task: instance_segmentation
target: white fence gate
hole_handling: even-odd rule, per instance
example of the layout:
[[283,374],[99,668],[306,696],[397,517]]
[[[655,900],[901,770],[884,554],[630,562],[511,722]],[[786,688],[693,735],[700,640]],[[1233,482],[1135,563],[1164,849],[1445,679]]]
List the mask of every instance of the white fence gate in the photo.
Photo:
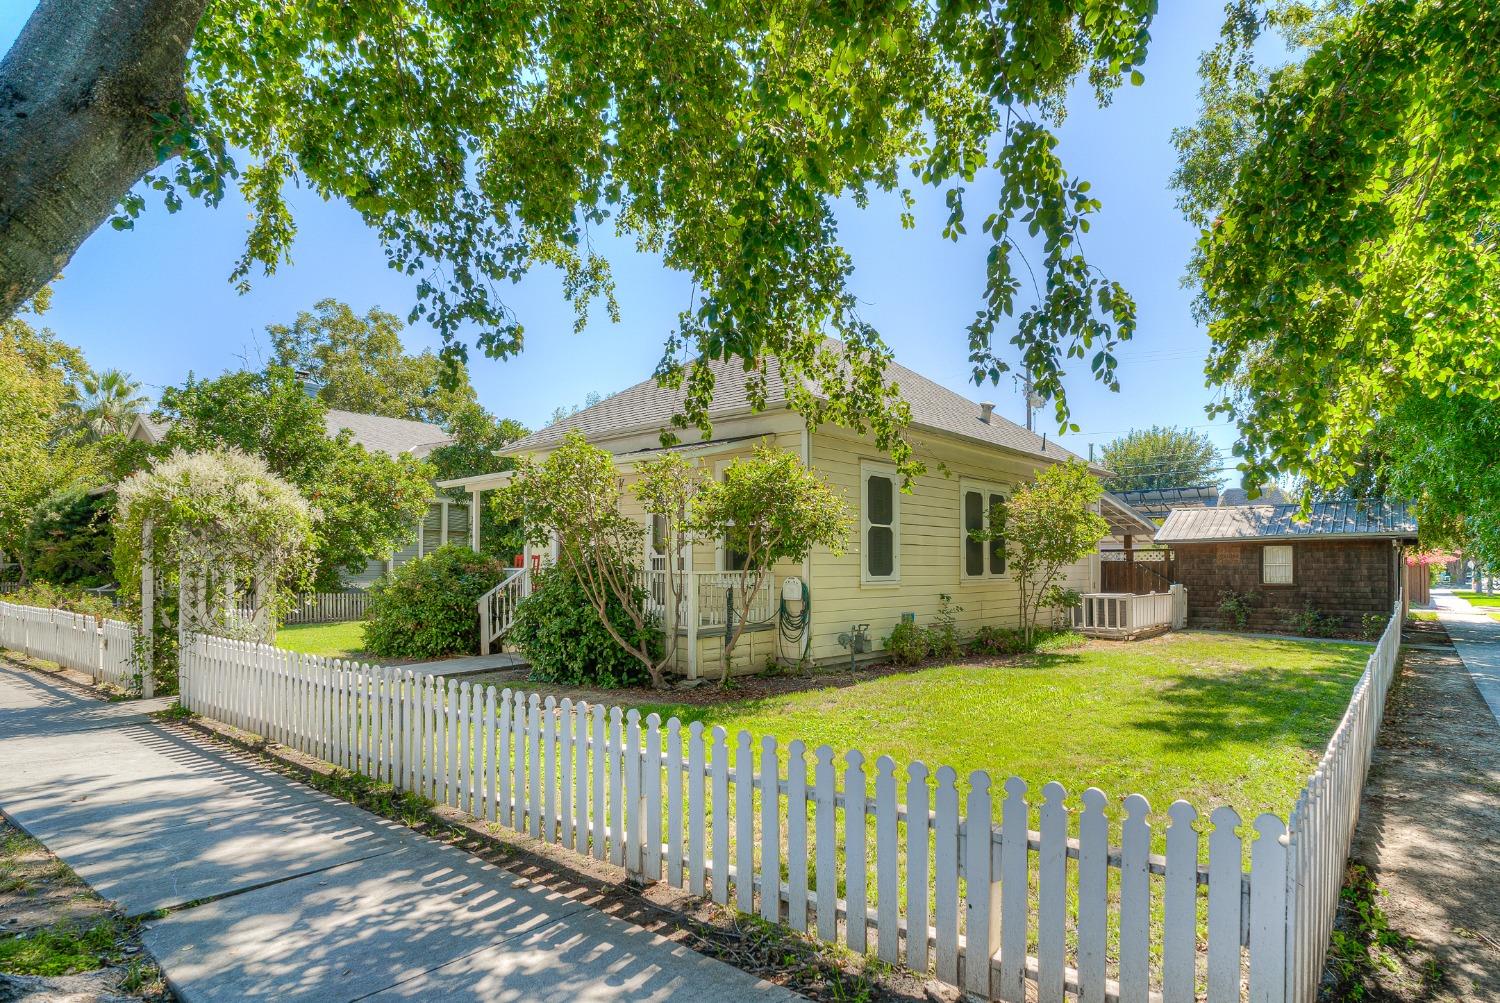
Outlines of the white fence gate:
[[135,685],[136,671],[134,653],[135,627],[129,623],[61,610],[0,602],[0,646],[86,673],[97,681],[128,689]]

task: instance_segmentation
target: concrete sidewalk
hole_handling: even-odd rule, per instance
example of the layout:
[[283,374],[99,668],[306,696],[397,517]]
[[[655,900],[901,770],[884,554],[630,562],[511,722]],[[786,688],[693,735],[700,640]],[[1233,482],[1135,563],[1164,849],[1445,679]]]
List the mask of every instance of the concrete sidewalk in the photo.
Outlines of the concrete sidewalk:
[[509,1000],[602,1000],[784,1001],[799,997],[468,855],[286,779],[248,756],[227,752],[179,729],[150,720],[137,704],[105,704],[0,660],[0,808],[11,821],[40,840],[93,888],[132,917],[171,910],[148,924],[144,939],[174,990],[186,1001],[264,998],[346,1001],[376,997]]
[[1500,622],[1489,616],[1489,611],[1474,606],[1448,589],[1433,589],[1432,596],[1439,618],[1450,637],[1458,654],[1495,719],[1500,723]]

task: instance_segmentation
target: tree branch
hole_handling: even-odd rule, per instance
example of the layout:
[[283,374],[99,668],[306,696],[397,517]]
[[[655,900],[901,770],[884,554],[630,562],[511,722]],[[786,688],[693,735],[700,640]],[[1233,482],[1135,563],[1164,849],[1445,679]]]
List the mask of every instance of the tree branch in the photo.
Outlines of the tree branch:
[[59,273],[89,234],[99,227],[136,182],[159,163],[151,142],[152,115],[165,114],[183,102],[187,53],[208,0],[41,0],[0,65],[0,276],[0,317],[8,317]]

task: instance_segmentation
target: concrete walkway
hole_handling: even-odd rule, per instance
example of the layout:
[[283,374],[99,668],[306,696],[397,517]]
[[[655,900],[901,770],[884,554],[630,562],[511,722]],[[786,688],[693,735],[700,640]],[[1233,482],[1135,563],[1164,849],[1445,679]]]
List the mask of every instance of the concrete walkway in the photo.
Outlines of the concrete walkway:
[[184,1001],[242,999],[362,1000],[370,997],[525,1001],[684,1000],[706,1003],[792,1000],[793,994],[434,841],[286,779],[247,756],[224,751],[184,730],[150,720],[138,704],[105,704],[0,660],[0,809],[13,823],[39,839],[98,892],[132,917],[170,910],[148,924],[144,939],[172,987]]
[[1388,1003],[1463,1003],[1500,999],[1500,897],[1494,878],[1500,866],[1500,728],[1454,649],[1436,644],[1404,647],[1401,681],[1392,691],[1362,800],[1351,860],[1365,866],[1383,893],[1376,903],[1386,912],[1392,930],[1413,940],[1390,945],[1383,953],[1391,963],[1373,965],[1366,975],[1368,997]]
[[[1500,723],[1500,622],[1491,617],[1487,610],[1474,606],[1448,589],[1433,589],[1432,596],[1439,618],[1453,642],[1458,654],[1495,718]],[[1500,612],[1499,606],[1493,611]]]

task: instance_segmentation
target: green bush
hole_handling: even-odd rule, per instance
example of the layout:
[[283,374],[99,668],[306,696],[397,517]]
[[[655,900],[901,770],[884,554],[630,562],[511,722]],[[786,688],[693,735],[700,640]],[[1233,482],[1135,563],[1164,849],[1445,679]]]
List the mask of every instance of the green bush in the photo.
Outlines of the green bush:
[[102,586],[114,581],[112,516],[115,496],[110,492],[92,494],[81,489],[70,489],[49,497],[36,509],[22,545],[28,574],[32,579],[62,585]]
[[[609,688],[647,683],[650,678],[645,666],[610,635],[577,578],[561,567],[537,573],[530,596],[519,604],[509,637],[532,666],[532,679],[568,685],[583,685]],[[612,596],[608,608],[611,623],[634,644],[647,640],[653,658],[660,658],[663,651],[662,632],[653,626],[649,640],[634,636],[635,626]],[[645,595],[642,589],[636,600],[644,604]]]
[[1,597],[5,601],[20,605],[58,609],[116,619],[132,619],[128,611],[117,610],[110,596],[88,592],[79,587],[69,587],[56,585],[46,582],[34,582],[12,593]]
[[1219,613],[1229,621],[1231,626],[1237,629],[1244,629],[1248,623],[1252,605],[1251,597],[1232,590],[1220,590],[1219,595]]
[[364,636],[369,652],[382,657],[425,659],[476,653],[479,645],[477,600],[498,583],[505,569],[499,561],[466,548],[448,544],[426,556],[399,566],[391,577],[380,580],[371,588]]
[[1341,625],[1340,618],[1321,612],[1309,603],[1301,612],[1291,612],[1287,620],[1295,632],[1311,637],[1332,637]]
[[926,631],[927,643],[932,656],[942,658],[958,658],[964,653],[957,626],[957,614],[963,612],[963,607],[953,606],[951,595],[944,593],[939,595],[939,608],[934,617],[934,622]]
[[1027,653],[1034,647],[1026,641],[1024,630],[1013,628],[1005,628],[987,625],[978,628],[971,643],[971,649],[975,654],[993,656],[1006,656]]
[[912,623],[903,622],[897,624],[884,641],[884,647],[893,662],[899,665],[915,665],[931,655],[931,645],[928,632]]

